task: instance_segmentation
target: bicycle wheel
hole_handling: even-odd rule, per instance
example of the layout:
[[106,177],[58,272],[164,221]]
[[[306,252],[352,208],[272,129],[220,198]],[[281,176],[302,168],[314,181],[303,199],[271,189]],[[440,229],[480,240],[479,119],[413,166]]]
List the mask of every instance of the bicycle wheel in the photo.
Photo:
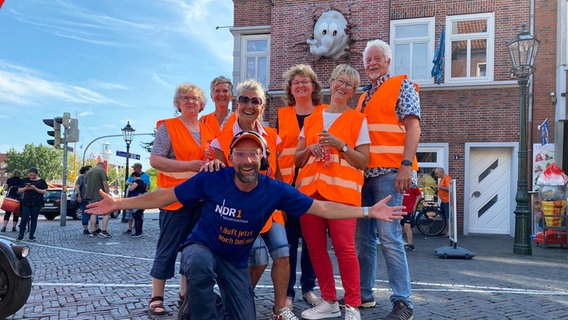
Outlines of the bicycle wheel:
[[428,236],[436,236],[442,233],[445,227],[446,223],[444,216],[440,212],[436,211],[433,217],[429,217],[427,213],[423,212],[419,213],[416,219],[416,227],[423,235]]

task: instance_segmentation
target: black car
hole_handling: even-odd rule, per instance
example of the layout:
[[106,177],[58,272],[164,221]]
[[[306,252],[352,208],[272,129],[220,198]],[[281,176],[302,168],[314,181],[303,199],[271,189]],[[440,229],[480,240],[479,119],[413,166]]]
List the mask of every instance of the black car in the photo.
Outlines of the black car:
[[[43,214],[47,220],[53,220],[56,216],[60,215],[61,197],[62,189],[48,189],[44,196],[44,204],[40,211],[40,214]],[[81,220],[81,215],[77,211],[78,207],[77,203],[75,199],[74,189],[69,188],[67,192],[67,216],[71,217],[75,220]]]

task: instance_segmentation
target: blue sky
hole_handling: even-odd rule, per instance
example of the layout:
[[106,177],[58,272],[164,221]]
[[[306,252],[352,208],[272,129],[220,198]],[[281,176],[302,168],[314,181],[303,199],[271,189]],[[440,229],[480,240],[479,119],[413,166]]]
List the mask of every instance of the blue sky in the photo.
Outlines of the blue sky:
[[[215,76],[222,75],[232,78],[232,62],[233,38],[228,28],[215,28],[233,25],[233,2],[209,0],[160,0],[154,1],[120,0],[75,1],[71,0],[5,0],[0,13],[0,152],[5,152],[13,147],[20,152],[27,143],[46,145],[48,127],[41,120],[61,116],[66,112],[79,119],[80,139],[76,146],[81,157],[87,144],[96,138],[105,135],[120,134],[128,120],[137,133],[152,132],[157,120],[174,116],[172,100],[176,86],[185,82],[197,84],[206,91],[208,99],[204,113],[212,112],[214,108],[209,96],[209,83]],[[103,142],[108,141],[113,151],[126,149],[122,137],[98,140],[89,147],[87,154],[100,152]],[[147,169],[149,154],[139,147],[141,141],[152,141],[151,136],[136,136],[131,146],[131,152],[141,154],[143,163]],[[126,158],[112,157],[110,163],[124,164]]]

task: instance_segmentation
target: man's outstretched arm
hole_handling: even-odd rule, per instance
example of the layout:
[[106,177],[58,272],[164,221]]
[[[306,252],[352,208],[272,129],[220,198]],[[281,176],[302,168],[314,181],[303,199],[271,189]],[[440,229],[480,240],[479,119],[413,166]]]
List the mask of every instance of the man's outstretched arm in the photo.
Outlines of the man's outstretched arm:
[[103,198],[103,200],[87,205],[86,213],[97,215],[104,215],[118,210],[133,209],[145,209],[160,208],[175,202],[178,201],[173,188],[166,188],[162,189],[159,189],[154,192],[146,193],[141,196],[128,198],[116,199],[99,189],[99,193]]
[[405,208],[404,206],[397,206],[391,207],[387,205],[388,201],[393,197],[389,195],[372,206],[370,207],[358,207],[350,206],[335,202],[314,200],[311,206],[306,213],[315,215],[323,218],[330,219],[364,218],[371,218],[391,222],[397,220],[401,220],[406,213],[404,212]]

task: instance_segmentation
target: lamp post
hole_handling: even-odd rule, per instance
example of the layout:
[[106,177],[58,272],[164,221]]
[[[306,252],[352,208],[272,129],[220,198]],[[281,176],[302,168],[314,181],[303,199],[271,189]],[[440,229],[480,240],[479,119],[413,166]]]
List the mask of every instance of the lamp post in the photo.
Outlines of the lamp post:
[[[135,129],[131,127],[131,126],[128,120],[126,127],[125,125],[125,127],[121,129],[124,141],[125,141],[126,145],[126,151],[127,155],[126,160],[125,177],[124,190],[124,197],[128,196],[127,195],[127,182],[129,175],[129,171],[130,145],[133,139],[133,134],[134,136]],[[126,222],[126,215],[125,211],[123,211],[122,216],[122,222]]]
[[530,217],[527,172],[527,155],[526,132],[526,89],[529,77],[534,71],[534,62],[539,47],[540,41],[533,37],[526,29],[526,25],[523,24],[520,33],[512,40],[507,45],[511,60],[513,65],[511,71],[518,79],[518,83],[520,87],[520,123],[519,140],[518,163],[518,180],[517,185],[515,217],[515,235],[513,253],[523,255],[532,255],[532,248],[530,242]]

